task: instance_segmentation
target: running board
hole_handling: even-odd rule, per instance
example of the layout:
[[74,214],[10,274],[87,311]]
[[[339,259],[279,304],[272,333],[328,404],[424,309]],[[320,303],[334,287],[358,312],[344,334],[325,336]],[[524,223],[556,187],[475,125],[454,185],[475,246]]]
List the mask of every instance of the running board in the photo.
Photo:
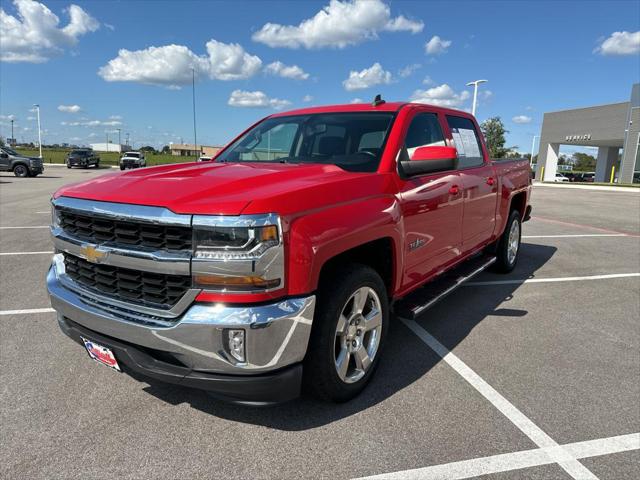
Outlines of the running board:
[[415,291],[410,294],[398,302],[394,307],[395,314],[406,319],[413,320],[422,313],[431,307],[443,298],[454,291],[465,282],[474,277],[489,267],[496,261],[496,257],[490,256],[482,255],[466,261]]

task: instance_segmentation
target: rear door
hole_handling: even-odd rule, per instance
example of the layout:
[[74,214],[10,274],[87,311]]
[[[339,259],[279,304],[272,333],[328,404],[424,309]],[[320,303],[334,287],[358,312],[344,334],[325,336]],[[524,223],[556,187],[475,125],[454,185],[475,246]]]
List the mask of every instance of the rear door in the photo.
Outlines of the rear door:
[[[460,178],[457,171],[453,170],[412,177],[401,182],[400,195],[405,231],[404,257],[405,261],[403,288],[407,288],[420,283],[428,276],[435,273],[458,256],[460,251],[462,220],[462,190]],[[442,125],[443,117],[426,109],[419,109],[408,121],[408,128],[405,133],[404,152],[410,158],[416,148],[426,146],[446,146]]]
[[461,116],[447,115],[446,120],[450,137],[458,152],[458,169],[463,190],[464,208],[462,227],[462,251],[468,251],[488,240],[493,234],[495,227],[495,219],[498,191],[498,184],[494,168],[485,152],[476,123],[469,118]]

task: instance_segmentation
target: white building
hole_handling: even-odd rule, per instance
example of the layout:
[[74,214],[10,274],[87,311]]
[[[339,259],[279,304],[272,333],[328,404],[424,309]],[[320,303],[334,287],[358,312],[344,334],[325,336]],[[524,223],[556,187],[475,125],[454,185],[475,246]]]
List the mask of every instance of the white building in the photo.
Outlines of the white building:
[[131,150],[131,147],[127,145],[116,144],[112,143],[94,143],[89,145],[94,151],[99,152],[119,152],[119,153]]

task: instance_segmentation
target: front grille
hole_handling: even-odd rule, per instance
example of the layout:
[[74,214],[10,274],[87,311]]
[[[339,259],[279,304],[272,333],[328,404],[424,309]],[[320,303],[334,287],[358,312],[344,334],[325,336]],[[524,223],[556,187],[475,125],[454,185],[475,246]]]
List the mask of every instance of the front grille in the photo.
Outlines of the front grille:
[[157,308],[170,309],[187,291],[191,286],[191,276],[170,275],[139,271],[107,265],[95,264],[70,254],[64,254],[65,273],[76,282],[103,295],[113,297],[119,300]]
[[190,227],[171,226],[146,223],[137,223],[133,221],[124,221],[78,213],[70,210],[58,209],[59,221],[61,227],[65,232],[74,237],[95,243],[111,242],[128,246],[146,247],[161,250],[190,250],[192,246],[192,233]]

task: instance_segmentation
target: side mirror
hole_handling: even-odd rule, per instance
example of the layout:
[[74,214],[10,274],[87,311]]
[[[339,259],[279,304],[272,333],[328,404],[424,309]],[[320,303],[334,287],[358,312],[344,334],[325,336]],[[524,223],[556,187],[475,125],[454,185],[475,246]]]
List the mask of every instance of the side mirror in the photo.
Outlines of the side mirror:
[[457,151],[455,147],[439,146],[433,146],[429,147],[420,147],[415,150],[411,159],[408,158],[408,152],[403,148],[405,159],[401,159],[399,163],[401,174],[406,177],[450,170],[454,170],[457,159]]
[[4,153],[0,153],[0,158],[1,158],[5,159],[9,157],[8,154],[3,152]]

